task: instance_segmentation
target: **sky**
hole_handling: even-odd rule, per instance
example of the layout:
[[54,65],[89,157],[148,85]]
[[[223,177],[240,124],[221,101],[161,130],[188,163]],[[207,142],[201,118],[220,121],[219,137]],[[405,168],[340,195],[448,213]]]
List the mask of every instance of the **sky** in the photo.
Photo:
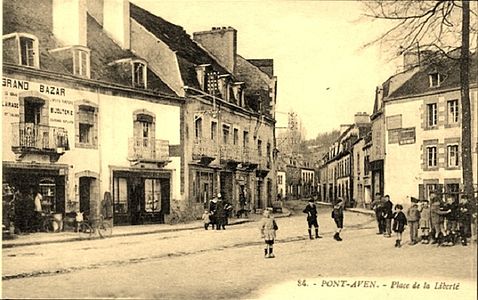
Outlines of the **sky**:
[[352,123],[355,112],[372,112],[376,87],[396,72],[398,60],[390,62],[390,57],[377,45],[363,49],[363,45],[372,40],[385,30],[383,25],[361,17],[363,12],[361,3],[350,1],[244,1],[227,1],[223,0],[209,1],[188,1],[132,0],[132,2],[173,23],[182,26],[191,37],[193,32],[209,30],[213,27],[233,26],[237,31],[238,54],[246,58],[274,58],[274,72],[278,79],[276,117],[278,127],[287,126],[287,113],[293,111],[297,113],[305,130],[307,139],[315,138],[317,134],[337,129],[343,124]]

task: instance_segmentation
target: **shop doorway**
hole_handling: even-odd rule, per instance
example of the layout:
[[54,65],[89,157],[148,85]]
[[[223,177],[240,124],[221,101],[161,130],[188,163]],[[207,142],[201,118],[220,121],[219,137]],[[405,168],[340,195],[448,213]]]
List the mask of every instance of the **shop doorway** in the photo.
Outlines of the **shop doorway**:
[[133,225],[157,223],[164,223],[164,216],[170,213],[170,186],[171,182],[169,173],[149,172],[142,173],[136,172],[119,172],[114,172],[113,198],[114,212],[114,223],[118,225]]

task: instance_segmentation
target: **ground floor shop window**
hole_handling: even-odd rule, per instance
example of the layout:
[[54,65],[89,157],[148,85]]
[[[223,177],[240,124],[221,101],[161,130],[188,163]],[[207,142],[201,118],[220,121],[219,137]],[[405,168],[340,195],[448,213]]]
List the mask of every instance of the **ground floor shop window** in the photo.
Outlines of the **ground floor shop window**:
[[145,179],[145,211],[147,212],[151,212],[160,211],[161,209],[161,189],[160,180],[158,179]]
[[116,177],[115,179],[114,177],[114,209],[115,213],[127,213],[128,211],[127,198],[127,179],[125,178]]

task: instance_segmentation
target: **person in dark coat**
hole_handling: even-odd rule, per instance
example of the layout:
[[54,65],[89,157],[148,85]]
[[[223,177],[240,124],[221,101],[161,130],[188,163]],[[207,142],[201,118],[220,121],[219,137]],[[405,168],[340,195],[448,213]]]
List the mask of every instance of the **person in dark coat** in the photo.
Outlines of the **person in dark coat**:
[[468,200],[468,196],[466,195],[462,195],[458,208],[458,217],[459,227],[460,239],[463,246],[467,246],[467,239],[472,237],[471,236],[472,211],[472,210],[471,206]]
[[402,211],[403,210],[403,206],[399,204],[398,203],[395,207],[395,211],[393,214],[393,231],[397,233],[397,239],[395,244],[395,248],[396,247],[400,248],[401,246],[402,234],[407,224],[407,219],[405,215]]
[[226,215],[225,204],[223,200],[222,199],[221,194],[218,194],[218,200],[216,204],[215,216],[216,226],[216,230],[220,230],[221,229],[225,230],[226,220]]
[[391,229],[393,214],[393,204],[390,200],[390,199],[389,195],[386,195],[383,200],[382,215],[385,222],[385,229],[384,236],[387,237],[391,237]]
[[385,229],[384,227],[385,223],[382,216],[382,198],[380,194],[381,193],[376,193],[375,196],[374,200],[371,204],[371,207],[375,212],[378,227],[378,231],[379,230],[377,234],[381,234],[380,235],[384,233]]
[[316,206],[314,203],[313,199],[310,199],[308,205],[304,208],[303,213],[307,213],[307,217],[308,229],[309,239],[313,239],[312,234],[312,226],[314,226],[315,230],[315,239],[322,238],[319,234],[319,227],[317,219],[317,211]]
[[[209,206],[210,218],[210,222],[212,229],[215,229],[216,223],[217,225],[216,218],[216,209],[218,200],[219,199],[215,197],[210,201]],[[220,194],[217,195],[220,196]]]
[[333,208],[332,214],[332,218],[333,218],[337,228],[333,238],[337,241],[342,241],[342,239],[340,236],[341,231],[343,228],[343,221],[344,215],[343,213],[345,205],[345,201],[341,198],[338,198],[336,203]]
[[446,204],[444,210],[449,210],[449,213],[445,215],[445,229],[444,246],[451,246],[455,245],[458,231],[458,211],[459,213],[458,203],[452,195],[448,195]]

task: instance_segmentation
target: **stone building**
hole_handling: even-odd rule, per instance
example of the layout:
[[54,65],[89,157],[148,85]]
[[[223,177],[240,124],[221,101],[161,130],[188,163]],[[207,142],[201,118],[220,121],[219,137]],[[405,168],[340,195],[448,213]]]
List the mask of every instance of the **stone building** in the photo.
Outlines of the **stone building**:
[[[127,1],[47,0],[4,1],[3,72],[2,84],[5,95],[3,102],[3,181],[27,193],[31,189],[40,189],[53,211],[63,214],[84,211],[95,217],[101,212],[101,201],[107,192],[112,195],[115,224],[165,223],[174,216],[184,219],[197,217],[208,199],[220,191],[228,202],[236,204],[241,194],[246,196],[252,209],[271,205],[276,190],[274,117],[276,86],[272,60],[247,60],[238,55],[235,48],[236,31],[230,28],[212,30],[213,35],[222,36],[224,30],[232,34],[231,44],[217,46],[232,49],[232,63],[228,64],[224,57],[215,57],[207,45],[199,45],[180,27],[170,23]],[[39,6],[43,14],[36,13]]]
[[[383,135],[386,157],[384,165],[384,192],[391,196],[392,201],[409,205],[409,197],[418,197],[422,199],[427,199],[432,191],[457,195],[463,188],[461,155],[462,143],[461,122],[462,118],[459,70],[459,60],[436,54],[434,59],[414,68],[411,75],[383,98],[383,116],[385,124]],[[472,157],[474,186],[477,190],[477,126],[477,89],[476,80],[477,66],[476,54],[473,54],[470,65],[470,82]],[[449,56],[458,55],[449,52]]]
[[[180,115],[184,99],[179,97],[150,69],[146,60],[120,45],[104,31],[109,28],[98,23],[91,15],[86,1],[32,1],[24,0],[3,2],[3,72],[2,76],[3,100],[3,183],[13,186],[25,197],[36,189],[43,195],[43,210],[64,215],[71,212],[84,212],[94,219],[102,212],[101,201],[107,192],[113,196],[114,223],[121,224],[162,223],[168,218],[172,200],[181,198],[179,187],[180,157],[171,155],[169,149],[180,146]],[[104,19],[113,18],[117,11],[105,9]]]

